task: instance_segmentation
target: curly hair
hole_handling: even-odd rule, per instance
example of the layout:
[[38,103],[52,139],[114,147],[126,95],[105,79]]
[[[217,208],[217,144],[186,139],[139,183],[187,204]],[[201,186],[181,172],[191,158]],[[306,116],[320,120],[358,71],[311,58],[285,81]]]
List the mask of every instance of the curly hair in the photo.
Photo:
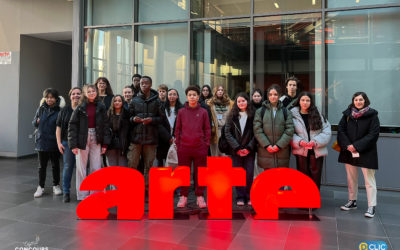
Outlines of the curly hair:
[[[300,105],[300,101],[303,96],[306,96],[310,98],[310,106],[308,110],[309,116],[309,121],[310,129],[313,130],[318,130],[322,129],[322,121],[321,116],[316,106],[315,107],[314,99],[313,95],[309,92],[304,91],[300,93],[298,98],[293,107],[298,107],[300,112],[301,108]],[[325,116],[324,118],[324,122],[326,122]]]

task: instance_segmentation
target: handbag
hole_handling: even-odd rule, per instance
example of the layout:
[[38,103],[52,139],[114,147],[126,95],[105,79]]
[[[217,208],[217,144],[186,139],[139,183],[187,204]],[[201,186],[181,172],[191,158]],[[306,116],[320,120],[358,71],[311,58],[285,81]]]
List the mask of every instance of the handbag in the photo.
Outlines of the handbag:
[[229,144],[225,136],[225,125],[224,125],[221,130],[221,135],[218,141],[218,148],[220,152],[228,155],[231,154],[231,149]]
[[165,166],[168,167],[173,167],[173,168],[178,166],[178,165],[177,147],[175,143],[172,143],[169,148],[166,159]]
[[341,150],[340,146],[339,145],[337,140],[336,140],[331,147],[333,148],[331,149],[335,149],[333,150],[340,152]]

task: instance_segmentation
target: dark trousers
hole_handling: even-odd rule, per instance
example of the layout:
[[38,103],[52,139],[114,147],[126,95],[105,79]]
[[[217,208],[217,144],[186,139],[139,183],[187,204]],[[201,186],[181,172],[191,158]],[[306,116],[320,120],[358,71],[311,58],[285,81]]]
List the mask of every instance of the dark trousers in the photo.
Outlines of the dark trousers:
[[57,151],[51,151],[53,152],[45,151],[38,151],[39,165],[38,171],[39,173],[39,184],[43,189],[45,185],[46,175],[47,164],[50,159],[52,166],[53,182],[53,186],[55,186],[59,185],[60,181],[60,170],[59,159],[60,153]]
[[[181,166],[186,166],[190,167],[193,162],[193,176],[195,187],[195,195],[198,196],[203,196],[204,194],[205,187],[202,187],[198,186],[198,167],[206,167],[207,165],[207,153],[208,147],[206,150],[194,148],[189,148],[185,148],[179,149],[177,153],[178,155],[178,165]],[[180,195],[183,196],[187,197],[188,195],[189,188],[188,186],[184,186],[180,188]]]
[[246,172],[246,186],[240,186],[236,187],[236,201],[240,201],[247,202],[250,200],[250,192],[253,182],[254,171],[255,155],[254,153],[250,153],[250,154],[244,157],[238,156],[240,155],[234,154],[232,155],[233,167],[242,167]]
[[303,173],[308,176],[314,181],[318,188],[319,189],[320,189],[321,177],[323,165],[324,157],[315,158],[315,154],[311,154],[310,151],[307,157],[296,155],[296,160],[297,170]]

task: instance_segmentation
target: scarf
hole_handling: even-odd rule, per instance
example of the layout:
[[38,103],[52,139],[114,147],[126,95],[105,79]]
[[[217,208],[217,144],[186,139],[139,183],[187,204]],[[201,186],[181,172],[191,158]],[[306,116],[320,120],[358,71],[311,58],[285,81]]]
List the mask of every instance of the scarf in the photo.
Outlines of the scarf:
[[369,106],[366,107],[360,110],[355,109],[357,108],[352,107],[352,117],[355,119],[357,119],[361,117],[370,109]]

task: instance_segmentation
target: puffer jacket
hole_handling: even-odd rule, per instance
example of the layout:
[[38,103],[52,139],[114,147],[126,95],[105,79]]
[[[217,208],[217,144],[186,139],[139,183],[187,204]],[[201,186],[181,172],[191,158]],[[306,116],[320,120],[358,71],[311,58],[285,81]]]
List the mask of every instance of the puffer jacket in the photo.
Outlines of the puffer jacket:
[[[291,112],[286,109],[287,116],[285,121],[284,109],[283,105],[279,100],[275,117],[273,114],[273,109],[271,105],[267,100],[262,104],[266,109],[262,120],[261,117],[262,107],[256,111],[256,112],[253,124],[255,136],[258,142],[257,155],[257,162],[259,167],[262,168],[267,169],[279,167],[288,167],[289,165],[290,152],[289,145],[294,133],[294,126]],[[272,154],[265,149],[270,146],[276,145],[281,149],[277,152]]]
[[118,121],[117,117],[114,116],[110,114],[107,115],[107,123],[109,124],[111,133],[111,140],[109,145],[107,149],[110,150],[115,149],[120,150],[122,155],[126,155],[129,145],[129,139],[128,135],[130,126],[129,121],[129,117],[128,113],[125,109],[124,111],[121,115],[121,119],[119,121],[118,126],[117,128],[113,128],[113,124],[114,120]]
[[[339,156],[338,162],[350,164],[354,166],[362,167],[370,169],[378,169],[378,164],[377,141],[379,137],[380,128],[380,124],[377,111],[371,108],[362,116],[356,119],[352,117],[350,108],[349,108],[343,112],[343,116],[338,125],[338,130],[337,139],[341,149]],[[355,148],[361,157],[353,158],[351,152],[347,151],[347,146],[352,144]]]
[[[132,125],[130,133],[131,137],[130,141],[135,144],[150,145],[158,145],[158,133],[159,126],[165,118],[162,108],[161,103],[158,97],[158,92],[152,89],[151,89],[149,98],[145,100],[145,95],[140,91],[137,96],[134,97],[129,105],[129,111],[130,121]],[[152,117],[152,123],[145,125],[142,123],[136,123],[132,121],[135,116],[142,118]]]
[[251,154],[255,153],[256,140],[254,136],[253,129],[253,123],[254,117],[248,117],[245,126],[244,131],[242,134],[238,116],[233,117],[230,113],[225,124],[225,129],[224,131],[226,139],[230,146],[232,150],[231,155],[236,154],[237,151],[241,149],[245,149],[249,150]]
[[[41,100],[40,105],[35,114],[32,124],[36,129],[35,132],[35,150],[40,151],[58,151],[56,136],[56,124],[57,118],[61,108],[65,107],[65,100],[60,96],[57,100],[55,105],[53,107],[49,107],[46,102],[44,98]],[[39,118],[41,122],[37,123],[37,121]]]
[[315,147],[313,148],[316,158],[323,156],[327,156],[328,152],[327,146],[330,141],[331,137],[331,127],[330,123],[326,120],[326,123],[323,116],[321,114],[322,125],[322,129],[318,130],[310,130],[310,140],[308,140],[308,135],[305,124],[302,118],[298,107],[295,107],[290,110],[292,113],[295,132],[291,141],[292,149],[292,154],[297,155],[303,156],[307,158],[308,150],[301,146],[300,145],[300,141],[306,141],[304,142],[314,141]]
[[[70,119],[68,129],[68,144],[70,149],[78,148],[84,150],[86,149],[87,140],[88,136],[88,116],[86,110],[87,103],[85,102],[77,107],[73,112]],[[107,119],[106,108],[104,104],[98,101],[96,104],[95,118],[95,122],[96,138],[98,144],[105,145],[109,145],[111,141],[111,131],[108,124]]]

